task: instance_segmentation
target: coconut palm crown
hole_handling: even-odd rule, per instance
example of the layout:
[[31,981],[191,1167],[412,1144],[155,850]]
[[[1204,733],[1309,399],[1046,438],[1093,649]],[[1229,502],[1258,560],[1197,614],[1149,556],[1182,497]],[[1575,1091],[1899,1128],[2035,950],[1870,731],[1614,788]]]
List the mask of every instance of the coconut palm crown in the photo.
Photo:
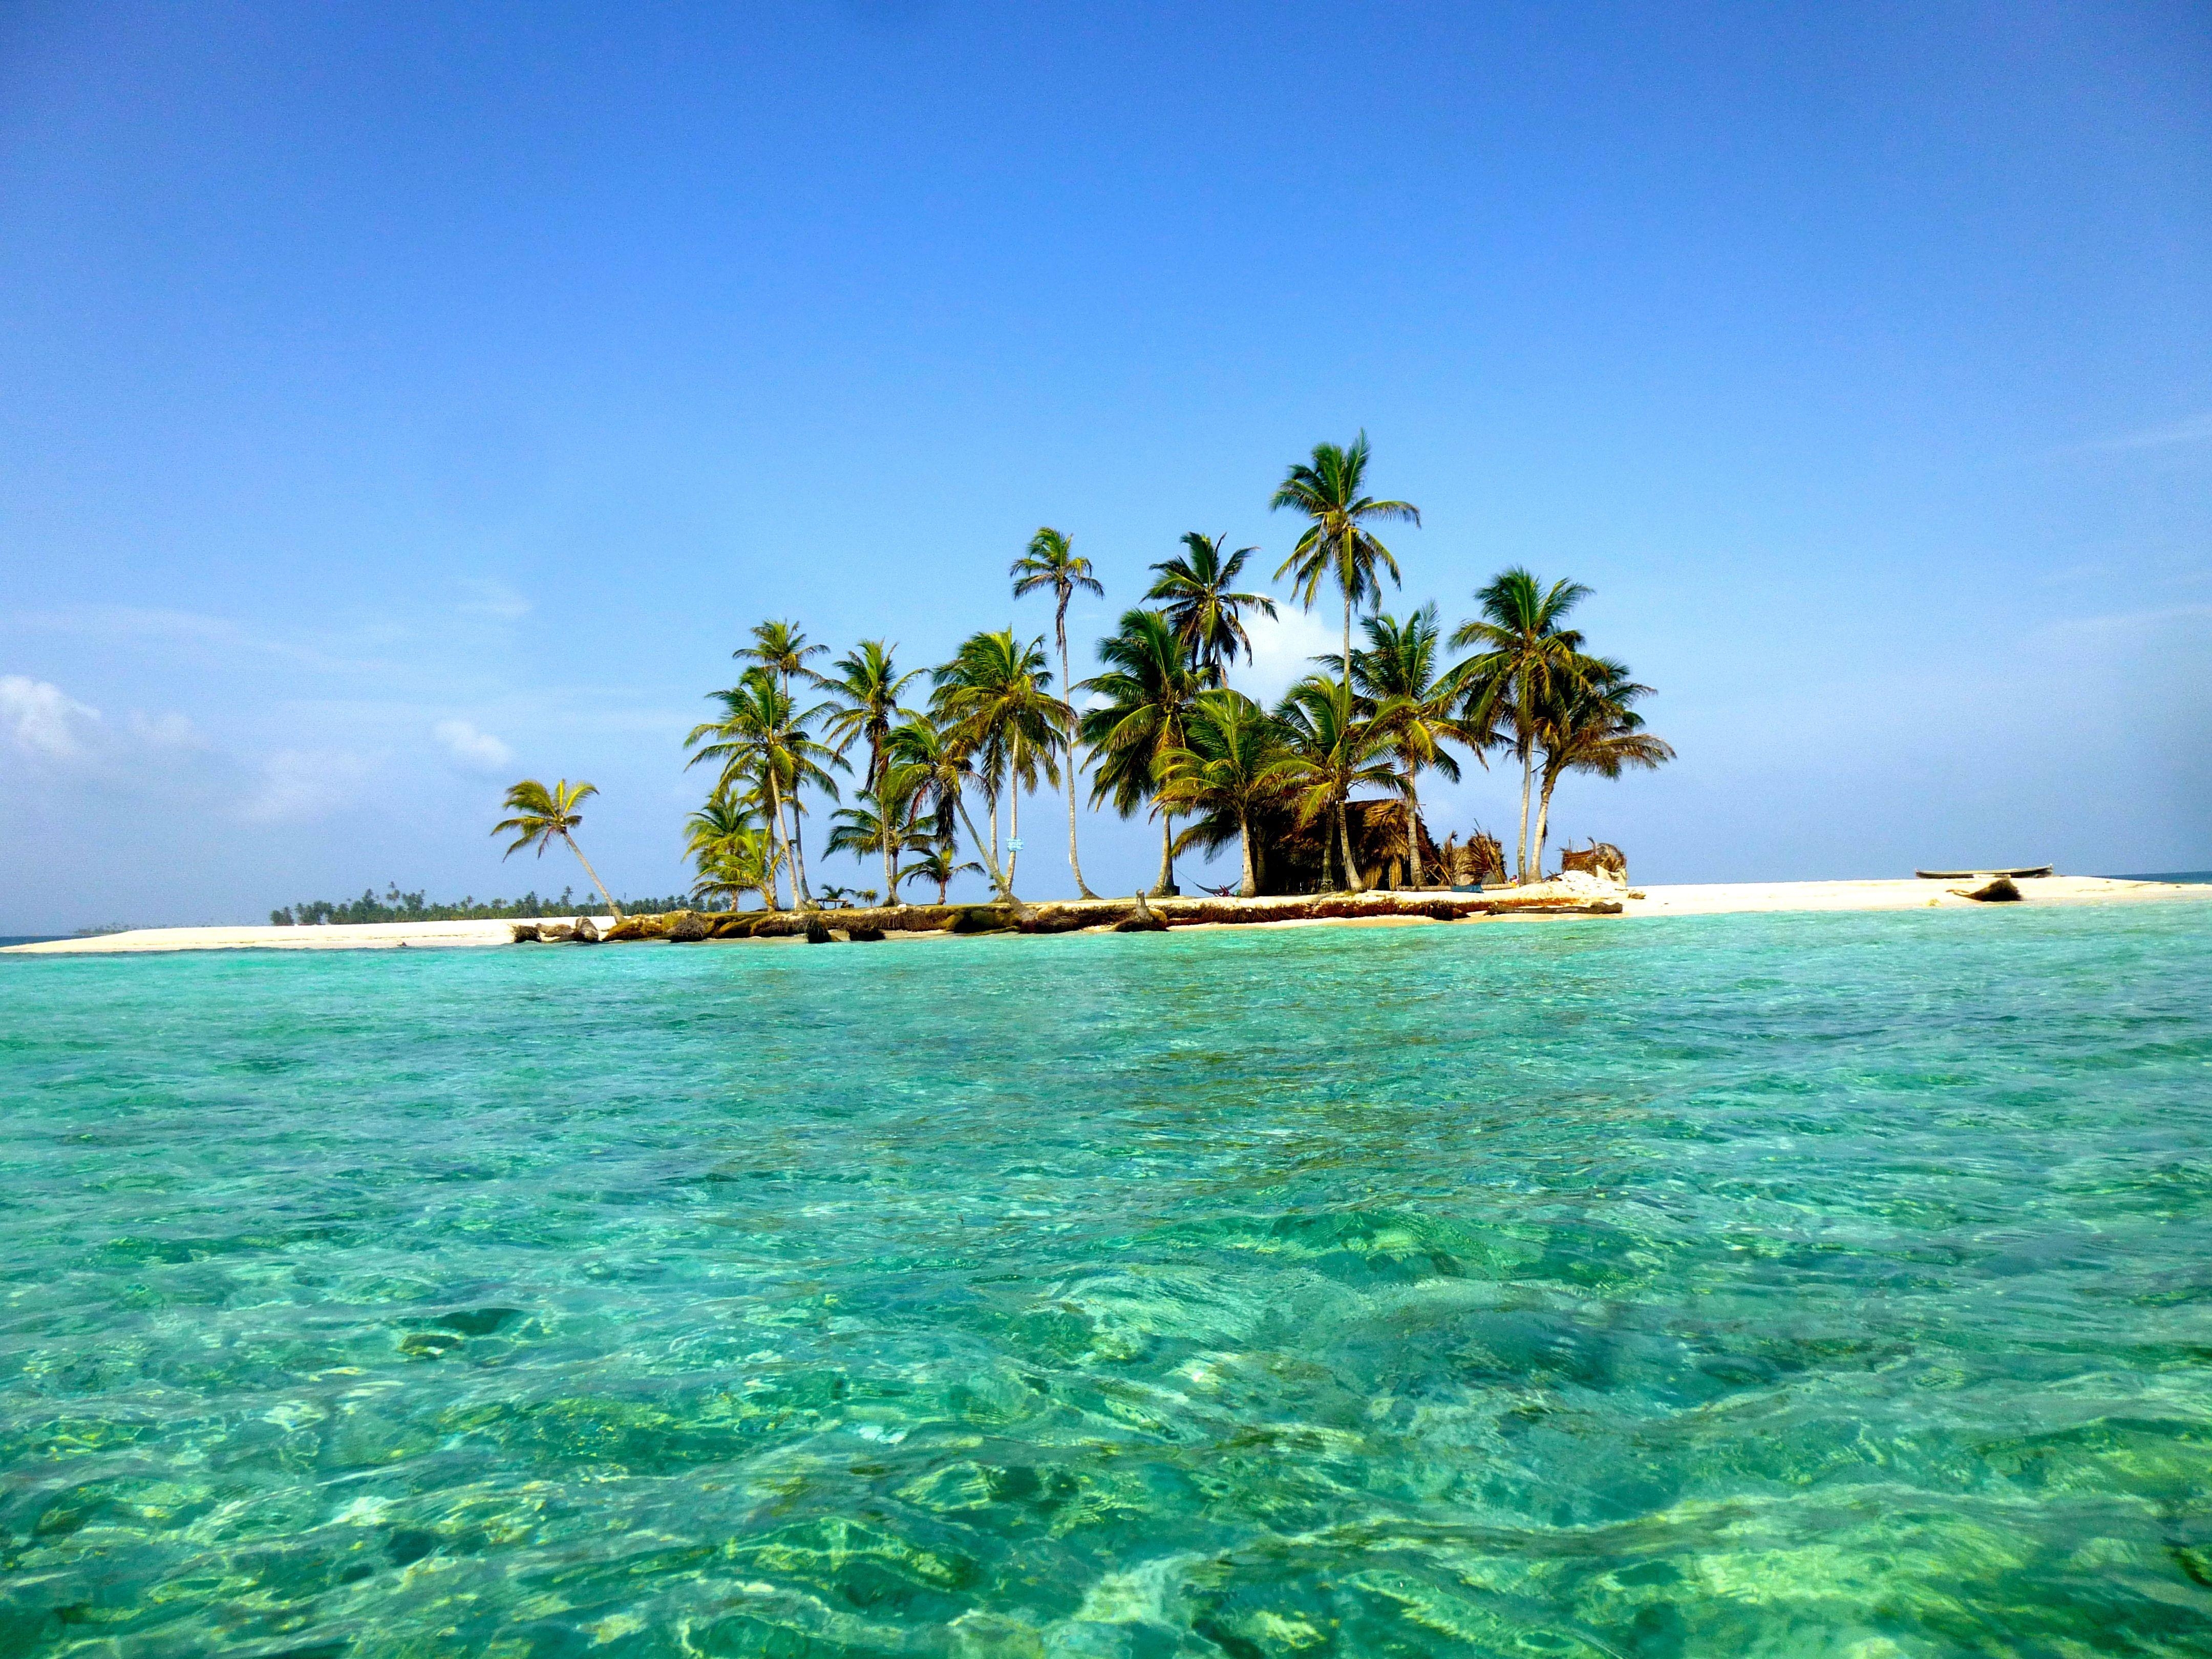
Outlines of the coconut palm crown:
[[1145,596],[1146,602],[1158,602],[1176,636],[1217,682],[1226,665],[1234,662],[1240,650],[1249,659],[1253,647],[1241,614],[1248,610],[1272,619],[1277,615],[1274,601],[1263,593],[1235,591],[1233,586],[1256,547],[1246,547],[1224,556],[1221,546],[1225,536],[1210,538],[1194,531],[1181,538],[1187,553],[1150,566],[1158,575]]
[[1096,652],[1105,670],[1075,688],[1091,694],[1096,702],[1081,715],[1081,734],[1094,757],[1091,804],[1110,803],[1123,818],[1149,805],[1160,812],[1164,821],[1162,866],[1152,895],[1164,896],[1174,889],[1172,809],[1157,798],[1163,762],[1169,752],[1183,747],[1185,722],[1198,695],[1207,687],[1207,679],[1162,612],[1139,608],[1124,612],[1116,632],[1098,642]]
[[1356,606],[1380,599],[1379,573],[1387,571],[1394,586],[1401,580],[1397,562],[1370,526],[1392,520],[1420,524],[1419,510],[1406,501],[1375,499],[1364,494],[1370,449],[1364,429],[1348,449],[1328,443],[1316,445],[1310,462],[1292,465],[1270,501],[1271,509],[1292,509],[1308,519],[1308,526],[1275,575],[1291,575],[1294,598],[1310,611],[1324,582],[1334,582],[1344,602],[1342,670],[1348,685],[1350,676],[1352,613]]

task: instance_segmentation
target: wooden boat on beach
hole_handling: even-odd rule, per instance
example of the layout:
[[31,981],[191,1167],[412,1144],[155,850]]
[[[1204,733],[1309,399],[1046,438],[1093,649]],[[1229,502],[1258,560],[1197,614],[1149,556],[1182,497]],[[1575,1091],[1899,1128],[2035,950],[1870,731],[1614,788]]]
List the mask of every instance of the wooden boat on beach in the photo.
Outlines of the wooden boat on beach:
[[2014,878],[2049,878],[2055,872],[2051,865],[2039,866],[2004,868],[1996,867],[1972,869],[1936,870],[1923,869],[1916,870],[1916,877],[1924,879],[1956,880],[2002,877]]

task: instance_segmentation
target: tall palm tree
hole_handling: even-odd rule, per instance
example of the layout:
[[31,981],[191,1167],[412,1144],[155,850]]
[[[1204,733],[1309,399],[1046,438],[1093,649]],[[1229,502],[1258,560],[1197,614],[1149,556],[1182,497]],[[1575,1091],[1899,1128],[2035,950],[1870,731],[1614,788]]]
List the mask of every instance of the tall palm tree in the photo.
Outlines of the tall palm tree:
[[[792,699],[793,679],[804,679],[820,684],[820,678],[805,666],[810,659],[827,654],[828,647],[811,643],[796,624],[787,620],[765,620],[751,629],[751,642],[732,653],[737,659],[753,663],[772,674],[787,702]],[[790,787],[791,827],[789,842],[796,902],[811,907],[813,900],[808,891],[803,841],[803,779],[794,781]],[[817,710],[809,710],[794,717],[794,723],[800,727],[810,724]]]
[[918,805],[924,805],[933,823],[932,838],[937,848],[950,856],[957,843],[957,826],[964,827],[972,843],[983,851],[989,865],[986,872],[1003,902],[1015,902],[1010,884],[998,863],[994,844],[984,842],[966,807],[966,790],[976,775],[972,754],[930,719],[911,720],[895,729],[889,741],[890,750],[901,768],[912,770]]
[[[1072,686],[1066,626],[1066,611],[1073,595],[1079,590],[1103,597],[1103,586],[1095,577],[1090,560],[1072,553],[1072,538],[1048,526],[1037,530],[1024,556],[1010,567],[1015,599],[1047,589],[1054,594],[1055,608],[1055,638],[1061,665],[1061,684]],[[1081,766],[1073,729],[1067,735],[1068,844],[1070,862],[1079,897],[1096,897],[1088,887],[1080,868],[1077,842],[1076,776]]]
[[1437,606],[1431,602],[1402,623],[1388,614],[1363,619],[1368,647],[1353,655],[1354,690],[1368,702],[1371,723],[1397,759],[1400,769],[1399,789],[1407,806],[1410,875],[1415,889],[1425,884],[1420,848],[1418,778],[1422,769],[1435,769],[1452,783],[1462,775],[1457,762],[1444,746],[1447,741],[1470,742],[1470,732],[1456,716],[1463,696],[1455,672],[1436,672],[1440,630]]
[[1356,893],[1361,890],[1360,877],[1348,830],[1347,802],[1353,788],[1378,786],[1395,788],[1397,782],[1383,733],[1358,716],[1348,685],[1314,674],[1293,684],[1275,711],[1288,750],[1279,772],[1303,827],[1325,814],[1332,816],[1346,889]]
[[1175,890],[1173,810],[1158,796],[1162,761],[1170,751],[1182,748],[1186,721],[1198,694],[1206,688],[1206,678],[1163,613],[1139,608],[1123,613],[1116,633],[1099,641],[1096,651],[1105,670],[1076,687],[1103,700],[1081,715],[1081,732],[1094,757],[1091,803],[1109,802],[1126,819],[1150,802],[1160,813],[1164,823],[1163,861],[1152,896],[1163,896]]
[[1559,695],[1540,712],[1537,740],[1543,750],[1533,852],[1540,872],[1553,793],[1560,777],[1569,771],[1583,771],[1614,780],[1630,765],[1653,770],[1675,757],[1670,744],[1643,729],[1643,718],[1632,707],[1652,690],[1632,680],[1627,665],[1608,659],[1592,659],[1582,680],[1562,686]]
[[1165,616],[1179,638],[1215,683],[1219,683],[1225,665],[1234,661],[1240,649],[1249,659],[1253,648],[1241,615],[1248,608],[1273,620],[1277,613],[1273,600],[1262,593],[1234,591],[1232,586],[1256,546],[1237,550],[1224,557],[1220,546],[1226,536],[1211,538],[1193,531],[1181,538],[1187,553],[1148,567],[1159,574],[1145,596],[1146,602],[1162,602]]
[[785,804],[797,807],[796,790],[810,783],[836,797],[836,787],[826,768],[849,769],[842,757],[808,734],[772,670],[757,666],[746,671],[737,685],[709,695],[723,707],[721,718],[696,726],[686,737],[685,747],[698,749],[686,768],[710,760],[722,763],[716,790],[731,793],[748,780],[764,791],[784,863],[792,870],[794,902],[800,908],[813,908],[802,863],[794,856],[793,834],[785,827]]
[[1348,449],[1325,443],[1315,446],[1310,462],[1293,465],[1269,501],[1271,509],[1291,508],[1304,514],[1310,522],[1275,575],[1291,574],[1294,595],[1304,609],[1311,610],[1324,580],[1333,580],[1343,599],[1343,674],[1348,689],[1351,675],[1351,617],[1355,605],[1380,599],[1379,572],[1386,568],[1395,586],[1401,580],[1395,559],[1369,526],[1384,521],[1420,522],[1418,508],[1401,500],[1376,500],[1364,494],[1370,451],[1364,429]]
[[[833,672],[819,679],[828,696],[824,735],[840,755],[859,739],[867,744],[868,767],[864,792],[871,799],[880,800],[885,797],[886,744],[893,726],[916,712],[901,706],[898,700],[905,686],[921,674],[920,669],[901,675],[895,667],[891,647],[877,640],[863,640],[855,649],[833,664]],[[886,893],[896,892],[894,839],[886,837],[881,842]],[[839,850],[834,835],[830,851]]]
[[511,787],[504,797],[503,806],[514,815],[493,827],[494,836],[514,830],[517,837],[503,855],[503,859],[535,844],[540,859],[556,840],[566,845],[579,860],[608,905],[610,913],[618,920],[623,915],[574,839],[573,832],[582,818],[575,808],[598,791],[589,781],[573,784],[562,778],[550,790],[539,781],[526,779]]
[[1260,875],[1252,832],[1253,812],[1282,794],[1284,749],[1280,728],[1273,718],[1248,696],[1225,688],[1202,692],[1195,699],[1185,725],[1186,746],[1170,750],[1162,758],[1161,803],[1200,817],[1179,841],[1182,846],[1199,844],[1212,852],[1233,835],[1239,842],[1242,866],[1238,896],[1250,897],[1258,892]]
[[1040,636],[1020,642],[1010,629],[979,632],[963,641],[951,661],[932,672],[933,713],[946,725],[951,743],[979,757],[992,815],[993,841],[998,835],[997,804],[1002,792],[1009,798],[1010,823],[1004,890],[1010,903],[1019,833],[1018,813],[1020,796],[1042,775],[1056,787],[1060,779],[1055,755],[1070,730],[1073,716],[1067,704],[1050,694],[1051,677]]
[[972,861],[955,862],[952,851],[941,845],[933,847],[902,874],[902,881],[929,880],[936,883],[939,891],[938,903],[946,903],[950,882],[962,873],[972,872],[980,875],[986,873],[982,866]]
[[1475,592],[1480,615],[1461,623],[1449,638],[1452,648],[1481,647],[1458,672],[1466,691],[1466,720],[1479,728],[1506,727],[1522,769],[1516,880],[1525,883],[1532,878],[1528,854],[1534,762],[1543,708],[1584,681],[1590,667],[1579,632],[1564,626],[1565,617],[1591,591],[1581,584],[1563,579],[1547,588],[1527,568],[1515,566]]
[[718,895],[730,897],[732,905],[744,892],[758,891],[768,909],[781,908],[773,882],[782,860],[768,834],[755,821],[751,808],[732,793],[719,788],[702,807],[690,814],[686,821],[686,850],[694,859],[701,878],[693,889],[695,896]]

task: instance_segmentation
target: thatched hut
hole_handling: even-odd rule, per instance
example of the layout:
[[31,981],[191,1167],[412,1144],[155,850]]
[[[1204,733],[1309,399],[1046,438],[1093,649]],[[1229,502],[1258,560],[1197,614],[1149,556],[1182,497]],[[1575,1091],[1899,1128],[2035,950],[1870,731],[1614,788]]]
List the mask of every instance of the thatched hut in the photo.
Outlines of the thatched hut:
[[[1408,832],[1419,835],[1424,883],[1430,886],[1448,885],[1442,853],[1425,825],[1401,799],[1348,802],[1346,823],[1363,887],[1411,885],[1413,871]],[[1302,827],[1287,811],[1264,815],[1254,826],[1259,891],[1268,896],[1320,891],[1336,877],[1336,860],[1328,854],[1337,832],[1334,814],[1324,814]]]

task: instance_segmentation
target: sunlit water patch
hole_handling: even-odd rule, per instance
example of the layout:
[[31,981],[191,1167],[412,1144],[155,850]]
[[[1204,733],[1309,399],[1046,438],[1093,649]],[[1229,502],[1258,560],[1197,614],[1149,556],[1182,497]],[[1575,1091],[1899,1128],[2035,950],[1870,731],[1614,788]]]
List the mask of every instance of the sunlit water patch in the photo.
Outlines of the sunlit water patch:
[[2205,1654],[2212,1637],[2212,907],[2166,907],[749,946],[0,961],[0,1652],[14,1655],[1173,1655],[1791,1656]]

